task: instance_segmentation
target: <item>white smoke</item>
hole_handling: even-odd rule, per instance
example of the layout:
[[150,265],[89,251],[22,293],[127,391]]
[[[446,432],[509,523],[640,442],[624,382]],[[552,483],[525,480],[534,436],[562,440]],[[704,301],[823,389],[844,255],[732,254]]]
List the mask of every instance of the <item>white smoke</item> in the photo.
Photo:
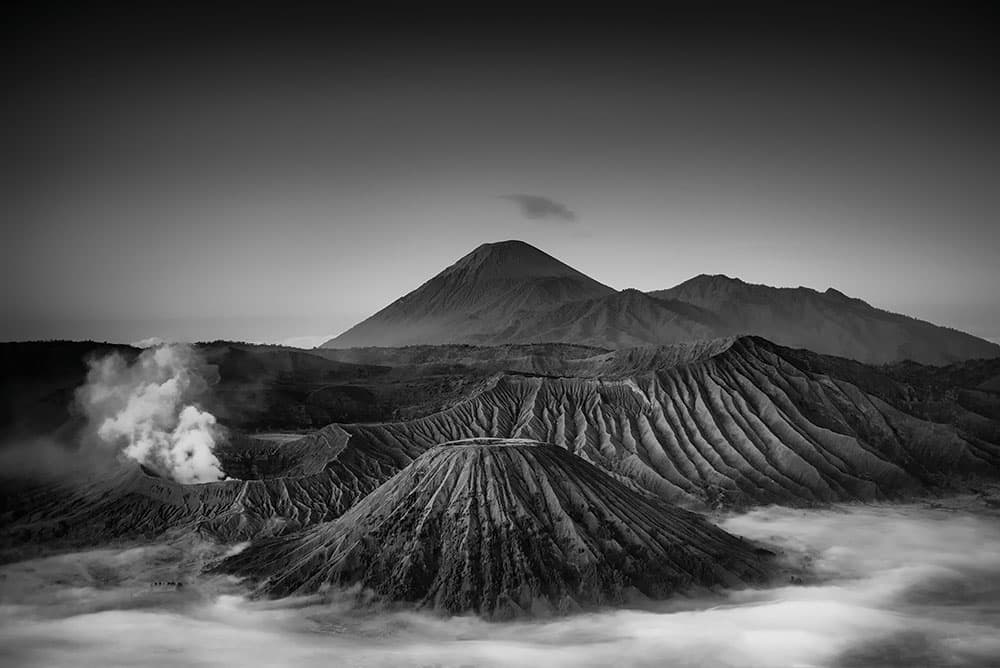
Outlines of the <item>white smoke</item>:
[[91,361],[86,384],[77,390],[77,400],[96,432],[96,437],[102,446],[121,450],[124,455],[182,483],[214,482],[225,477],[212,449],[223,434],[213,415],[200,409],[194,402],[209,386],[201,372],[203,365],[192,347],[182,344],[167,344],[145,349],[131,365],[118,353]]

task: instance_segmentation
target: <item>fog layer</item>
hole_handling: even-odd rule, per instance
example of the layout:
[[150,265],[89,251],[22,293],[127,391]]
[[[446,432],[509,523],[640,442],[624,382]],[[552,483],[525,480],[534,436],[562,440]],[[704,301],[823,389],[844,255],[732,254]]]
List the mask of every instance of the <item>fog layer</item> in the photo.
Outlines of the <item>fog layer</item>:
[[[793,580],[767,589],[735,591],[673,600],[646,610],[611,611],[534,622],[488,623],[469,617],[444,619],[416,613],[359,612],[346,603],[250,602],[231,581],[197,575],[223,548],[187,540],[166,545],[87,552],[7,565],[0,570],[0,662],[5,665],[214,666],[248,665],[469,666],[891,666],[989,666],[1000,660],[1000,513],[970,499],[953,499],[941,505],[854,506],[815,511],[769,508],[723,519],[723,528],[776,546]],[[186,582],[181,589],[153,582]]]

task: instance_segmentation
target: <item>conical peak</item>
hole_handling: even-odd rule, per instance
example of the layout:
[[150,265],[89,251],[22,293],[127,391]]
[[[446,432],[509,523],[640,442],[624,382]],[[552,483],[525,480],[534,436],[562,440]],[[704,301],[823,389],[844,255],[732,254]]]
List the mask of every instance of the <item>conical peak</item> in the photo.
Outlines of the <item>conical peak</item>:
[[663,598],[683,589],[756,581],[767,575],[767,567],[752,545],[723,532],[695,514],[680,510],[626,485],[590,463],[557,446],[529,440],[479,438],[441,444],[421,456],[338,519],[296,534],[260,541],[222,563],[220,570],[257,579],[259,595],[297,596],[342,586],[372,593],[376,599],[402,601],[451,613],[475,612],[490,618],[550,613],[625,602],[635,592],[650,598]]
[[517,239],[499,242],[483,244],[456,262],[445,272],[473,276],[481,280],[502,279],[548,278],[553,277],[561,278],[570,277],[592,281],[583,274],[541,250]]
[[508,240],[497,242],[485,243],[479,246],[462,258],[459,263],[466,259],[491,256],[514,260],[521,258],[540,257],[548,258],[557,261],[545,252],[521,240]]
[[485,243],[479,246],[476,250],[482,249],[501,250],[536,252],[541,253],[542,251],[524,241],[515,239],[502,241]]

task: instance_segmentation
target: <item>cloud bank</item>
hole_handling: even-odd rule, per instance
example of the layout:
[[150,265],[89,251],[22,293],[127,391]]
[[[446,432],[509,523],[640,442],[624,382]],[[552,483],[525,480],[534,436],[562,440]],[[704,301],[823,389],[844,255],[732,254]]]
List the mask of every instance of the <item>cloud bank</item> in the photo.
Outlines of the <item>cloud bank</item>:
[[[408,612],[367,612],[335,598],[316,606],[304,600],[250,601],[234,594],[242,589],[227,578],[198,574],[222,546],[185,544],[61,555],[0,567],[0,662],[23,665],[233,666],[264,665],[329,666],[548,666],[572,668],[671,666],[881,668],[921,666],[995,667],[1000,656],[1000,621],[995,612],[1000,589],[1000,519],[995,510],[932,509],[917,504],[906,506],[843,506],[821,510],[767,508],[726,519],[723,527],[776,545],[791,564],[809,564],[805,583],[674,598],[643,610],[612,610],[532,621],[486,622],[470,616],[446,618]],[[183,592],[158,593],[150,582],[158,580],[184,580]]]

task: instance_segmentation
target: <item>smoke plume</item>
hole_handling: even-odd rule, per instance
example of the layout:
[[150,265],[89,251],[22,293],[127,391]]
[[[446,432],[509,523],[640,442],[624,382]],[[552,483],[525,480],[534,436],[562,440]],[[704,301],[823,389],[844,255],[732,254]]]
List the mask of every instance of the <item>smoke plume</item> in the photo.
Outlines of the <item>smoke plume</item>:
[[145,349],[131,365],[121,355],[113,354],[91,361],[86,384],[77,390],[77,400],[95,431],[96,438],[100,446],[121,451],[125,456],[181,483],[208,482],[225,478],[213,449],[223,434],[213,415],[200,409],[194,401],[208,389],[205,366],[190,345],[168,344]]

